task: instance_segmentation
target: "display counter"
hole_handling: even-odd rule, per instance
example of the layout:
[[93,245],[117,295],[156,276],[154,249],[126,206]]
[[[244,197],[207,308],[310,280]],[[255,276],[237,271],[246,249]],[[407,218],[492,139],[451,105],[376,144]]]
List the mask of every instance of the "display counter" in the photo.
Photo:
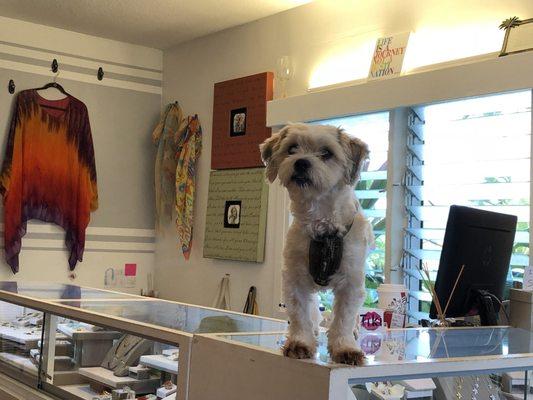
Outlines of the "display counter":
[[193,336],[201,333],[276,332],[286,330],[286,323],[282,321],[233,312],[104,290],[80,287],[76,285],[0,282],[0,372],[25,384],[63,399],[98,399],[127,398],[129,390],[135,391],[137,397],[187,399],[190,355]]
[[[297,399],[316,400],[320,399],[351,400],[416,398],[421,399],[458,400],[533,399],[527,379],[527,371],[533,368],[533,334],[529,331],[508,327],[481,327],[476,328],[428,329],[401,329],[361,334],[358,341],[367,358],[366,366],[356,367],[332,363],[327,352],[327,338],[325,333],[320,333],[317,357],[313,360],[295,360],[284,357],[279,350],[285,339],[284,333],[268,334],[216,334],[197,336],[193,342],[190,374],[189,395],[191,399],[271,399],[284,400]],[[387,394],[396,383],[404,388],[402,398]]]
[[29,400],[45,398],[103,400],[130,398],[145,399],[186,399],[195,400],[218,399],[285,399],[384,400],[409,399],[466,400],[532,399],[527,371],[533,368],[533,335],[527,331],[509,327],[444,329],[406,329],[362,333],[358,339],[368,361],[365,366],[355,367],[332,363],[326,349],[326,333],[320,333],[317,357],[312,360],[294,360],[282,356],[280,349],[284,342],[287,325],[284,321],[157,299],[71,285],[64,285],[0,282],[0,396],[3,383],[16,380],[30,390],[22,398]]

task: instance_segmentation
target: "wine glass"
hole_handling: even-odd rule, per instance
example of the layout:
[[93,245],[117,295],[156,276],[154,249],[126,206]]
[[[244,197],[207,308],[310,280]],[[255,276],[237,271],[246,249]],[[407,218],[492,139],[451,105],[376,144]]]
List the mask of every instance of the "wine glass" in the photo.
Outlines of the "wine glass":
[[293,68],[291,60],[289,56],[285,55],[280,57],[277,62],[277,79],[280,85],[280,97],[283,98],[287,97],[286,88],[286,84],[288,80],[292,77],[293,73]]

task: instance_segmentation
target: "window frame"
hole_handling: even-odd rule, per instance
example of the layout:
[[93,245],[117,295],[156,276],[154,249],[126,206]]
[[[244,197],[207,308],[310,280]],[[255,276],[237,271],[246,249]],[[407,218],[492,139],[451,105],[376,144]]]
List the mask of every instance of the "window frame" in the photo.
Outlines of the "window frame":
[[[533,90],[533,75],[525,73],[533,69],[533,51],[500,58],[487,55],[472,59],[432,66],[428,69],[391,79],[335,88],[293,97],[269,101],[267,109],[267,126],[280,128],[289,121],[323,120],[337,118],[349,115],[355,116],[388,110],[390,120],[388,178],[387,189],[387,210],[385,279],[392,283],[403,283],[403,273],[400,267],[405,224],[404,191],[402,183],[405,170],[405,160],[406,120],[409,106],[447,101],[520,90]],[[278,305],[282,297],[281,288],[281,278],[282,252],[285,236],[289,225],[288,220],[289,200],[286,191],[276,183],[273,187],[278,186],[271,194],[270,211],[276,213],[275,233],[274,243],[273,290],[273,308],[275,316],[286,318],[286,314]],[[533,226],[533,200],[530,206],[530,226]],[[533,183],[530,183],[530,199],[533,199]],[[533,157],[530,158],[530,170],[533,171]],[[530,152],[533,156],[533,139]]]

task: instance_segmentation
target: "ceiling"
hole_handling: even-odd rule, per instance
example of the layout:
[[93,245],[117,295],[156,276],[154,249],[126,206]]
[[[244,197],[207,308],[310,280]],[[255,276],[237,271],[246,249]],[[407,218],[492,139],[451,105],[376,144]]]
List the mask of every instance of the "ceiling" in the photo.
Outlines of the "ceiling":
[[92,35],[163,49],[168,48],[188,40],[259,19],[309,2],[311,0],[0,0],[0,15],[8,17]]

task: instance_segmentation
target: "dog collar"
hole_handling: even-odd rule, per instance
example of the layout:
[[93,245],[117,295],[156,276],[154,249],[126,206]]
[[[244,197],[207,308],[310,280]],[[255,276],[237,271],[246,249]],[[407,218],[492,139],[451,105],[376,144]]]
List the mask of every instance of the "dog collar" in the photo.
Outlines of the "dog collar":
[[331,278],[337,271],[339,269],[342,258],[344,237],[348,234],[353,224],[354,220],[346,227],[346,231],[341,237],[336,234],[330,234],[315,238],[311,238],[309,248],[309,271],[315,283],[321,286],[327,286]]

